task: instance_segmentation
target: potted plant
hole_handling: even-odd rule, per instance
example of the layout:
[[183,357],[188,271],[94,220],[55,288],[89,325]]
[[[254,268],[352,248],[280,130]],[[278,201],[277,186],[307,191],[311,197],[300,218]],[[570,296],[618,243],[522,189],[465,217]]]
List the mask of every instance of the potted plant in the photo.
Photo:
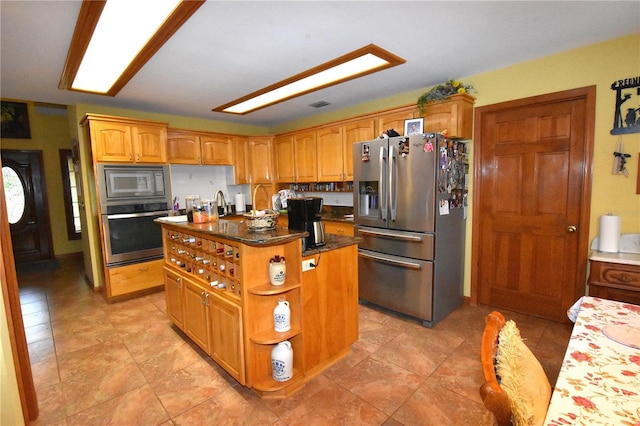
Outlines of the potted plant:
[[417,106],[421,114],[424,114],[425,107],[432,102],[445,100],[451,96],[458,94],[463,94],[468,93],[473,90],[473,86],[464,84],[457,80],[450,79],[442,84],[437,85],[432,88],[419,97],[417,101]]

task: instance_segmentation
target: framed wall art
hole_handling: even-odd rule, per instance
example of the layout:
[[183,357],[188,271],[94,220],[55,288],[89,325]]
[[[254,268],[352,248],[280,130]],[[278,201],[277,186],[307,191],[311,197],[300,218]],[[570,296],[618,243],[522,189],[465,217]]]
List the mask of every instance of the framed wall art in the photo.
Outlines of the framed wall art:
[[4,138],[27,139],[31,138],[29,121],[27,104],[19,102],[10,102],[2,101],[0,106],[1,112],[1,120],[0,137]]
[[423,134],[423,126],[424,118],[415,118],[413,119],[408,119],[404,121],[404,136],[415,134]]

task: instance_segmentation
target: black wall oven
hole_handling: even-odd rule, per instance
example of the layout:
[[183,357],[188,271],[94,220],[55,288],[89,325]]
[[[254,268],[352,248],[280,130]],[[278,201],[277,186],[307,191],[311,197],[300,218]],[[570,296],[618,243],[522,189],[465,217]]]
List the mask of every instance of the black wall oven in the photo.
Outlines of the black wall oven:
[[161,227],[154,220],[166,216],[170,213],[171,199],[169,186],[168,167],[161,165],[140,166],[130,165],[98,164],[97,168],[102,228],[107,266],[137,262],[159,258],[163,256]]

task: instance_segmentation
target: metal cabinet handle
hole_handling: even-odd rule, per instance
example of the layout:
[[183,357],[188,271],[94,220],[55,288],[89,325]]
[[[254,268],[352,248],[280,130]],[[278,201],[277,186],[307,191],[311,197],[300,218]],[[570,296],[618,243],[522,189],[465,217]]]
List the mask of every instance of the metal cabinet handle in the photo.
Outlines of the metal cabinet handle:
[[419,236],[397,235],[396,234],[388,233],[380,231],[374,231],[370,230],[360,229],[358,233],[365,235],[369,235],[376,236],[393,239],[417,242],[422,242],[423,238]]
[[576,232],[577,228],[577,227],[573,225],[569,225],[567,228],[567,230],[569,233],[573,233]]
[[417,263],[412,262],[400,261],[380,256],[373,255],[360,252],[358,255],[362,257],[378,261],[396,265],[411,269],[421,269],[421,265]]

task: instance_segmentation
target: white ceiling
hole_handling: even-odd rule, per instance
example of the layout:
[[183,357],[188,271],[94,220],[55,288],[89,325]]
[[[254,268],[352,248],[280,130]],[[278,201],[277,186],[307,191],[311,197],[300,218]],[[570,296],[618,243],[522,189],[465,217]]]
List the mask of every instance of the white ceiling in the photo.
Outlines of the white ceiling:
[[[1,31],[0,96],[9,98],[64,104],[86,103],[186,116],[268,126],[401,93],[425,88],[452,78],[469,76],[528,60],[622,36],[640,32],[640,1],[411,1],[207,1],[114,98],[59,90],[58,85],[81,2],[77,1],[0,1]],[[210,112],[213,108],[371,43],[375,44],[405,59],[405,64],[241,116]],[[317,110],[308,105],[319,101],[331,102],[330,106]],[[640,55],[638,50],[628,55]]]

